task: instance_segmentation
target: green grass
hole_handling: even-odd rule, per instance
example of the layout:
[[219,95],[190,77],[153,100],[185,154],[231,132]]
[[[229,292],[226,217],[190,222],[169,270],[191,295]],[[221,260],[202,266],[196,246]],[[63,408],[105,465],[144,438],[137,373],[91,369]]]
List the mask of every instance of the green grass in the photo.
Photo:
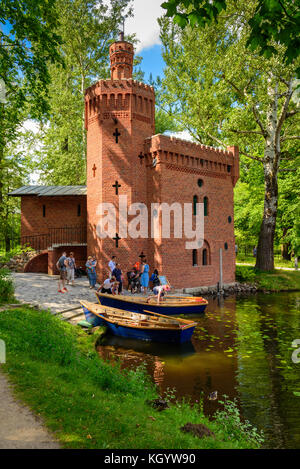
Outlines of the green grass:
[[276,270],[269,272],[261,271],[250,266],[242,266],[240,265],[236,267],[236,280],[249,283],[255,283],[259,290],[266,290],[274,292],[285,291],[300,291],[300,271],[296,271]]
[[[6,341],[7,363],[2,367],[14,384],[17,396],[30,406],[34,412],[43,418],[46,426],[54,433],[63,448],[149,448],[153,449],[224,448],[257,448],[260,442],[255,429],[245,428],[237,415],[236,407],[228,408],[225,414],[220,414],[214,421],[209,421],[203,414],[200,407],[192,407],[186,402],[172,404],[170,408],[162,412],[153,409],[146,401],[157,397],[155,389],[141,368],[134,371],[121,371],[118,365],[113,365],[100,359],[94,348],[95,336],[90,336],[78,328],[64,322],[44,311],[37,311],[26,307],[15,310],[0,312],[0,338]],[[180,427],[188,422],[205,424],[215,433],[216,438],[210,437],[201,439],[180,431]]]
[[[274,255],[274,263],[276,268],[282,268],[286,267],[290,268],[294,268],[294,259],[290,260],[291,261],[283,259],[282,259],[281,255]],[[255,265],[256,259],[255,257],[251,255],[247,255],[240,253],[238,253],[236,260],[237,263]]]

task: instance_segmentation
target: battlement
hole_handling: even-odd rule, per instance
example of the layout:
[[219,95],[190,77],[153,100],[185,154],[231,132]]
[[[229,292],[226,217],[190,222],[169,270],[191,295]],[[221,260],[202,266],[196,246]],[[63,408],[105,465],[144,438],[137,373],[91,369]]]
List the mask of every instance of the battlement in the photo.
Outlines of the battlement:
[[123,79],[119,80],[101,80],[87,89],[85,93],[85,108],[86,128],[93,119],[95,120],[113,117],[113,113],[118,118],[135,118],[150,123],[154,130],[155,106],[155,95],[153,87],[131,79]]
[[154,95],[154,88],[151,86],[133,79],[121,78],[123,79],[107,80],[100,80],[85,90],[85,100],[91,99],[104,93],[110,92],[114,93],[116,92],[120,93],[128,91],[135,92],[143,92],[150,93]]
[[239,151],[237,146],[229,147],[225,150],[191,142],[186,140],[159,134],[145,139],[144,152],[150,159],[155,157],[158,163],[166,164],[170,167],[185,168],[189,168],[194,171],[201,171],[210,172],[212,175],[216,173],[222,173],[225,175],[231,175],[234,186],[239,176]]

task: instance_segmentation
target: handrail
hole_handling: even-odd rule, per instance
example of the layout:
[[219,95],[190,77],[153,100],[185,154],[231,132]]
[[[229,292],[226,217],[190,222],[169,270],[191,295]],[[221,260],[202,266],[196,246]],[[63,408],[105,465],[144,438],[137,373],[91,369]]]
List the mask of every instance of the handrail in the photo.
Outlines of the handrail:
[[21,236],[21,245],[29,245],[34,249],[38,251],[50,248],[51,246],[56,244],[60,245],[67,244],[85,244],[87,241],[86,225],[78,225],[76,226],[67,226],[55,228],[49,228],[49,232],[36,235],[27,235]]

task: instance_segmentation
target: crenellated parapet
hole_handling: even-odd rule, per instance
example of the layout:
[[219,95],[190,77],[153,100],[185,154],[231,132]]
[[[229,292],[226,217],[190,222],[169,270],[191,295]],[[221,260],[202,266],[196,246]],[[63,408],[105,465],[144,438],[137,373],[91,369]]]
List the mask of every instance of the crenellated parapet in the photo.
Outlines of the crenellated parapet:
[[200,174],[205,174],[212,177],[224,178],[231,177],[234,186],[239,178],[239,152],[238,147],[229,147],[225,150],[191,142],[186,140],[159,134],[157,134],[145,140],[144,151],[150,161],[155,159],[155,165],[162,164],[171,169],[187,172],[192,172]]
[[101,80],[87,89],[85,93],[85,111],[86,129],[92,121],[102,121],[111,117],[136,119],[144,121],[151,124],[154,131],[155,105],[155,95],[153,87],[131,79],[122,79],[120,80]]

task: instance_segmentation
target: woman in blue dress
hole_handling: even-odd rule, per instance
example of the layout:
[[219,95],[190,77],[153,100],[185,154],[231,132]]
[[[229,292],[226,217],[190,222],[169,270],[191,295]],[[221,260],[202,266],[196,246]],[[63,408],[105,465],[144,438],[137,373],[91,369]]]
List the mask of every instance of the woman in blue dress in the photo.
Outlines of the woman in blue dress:
[[145,258],[142,262],[141,278],[140,280],[143,293],[146,294],[149,283],[149,266],[146,261],[146,259]]

